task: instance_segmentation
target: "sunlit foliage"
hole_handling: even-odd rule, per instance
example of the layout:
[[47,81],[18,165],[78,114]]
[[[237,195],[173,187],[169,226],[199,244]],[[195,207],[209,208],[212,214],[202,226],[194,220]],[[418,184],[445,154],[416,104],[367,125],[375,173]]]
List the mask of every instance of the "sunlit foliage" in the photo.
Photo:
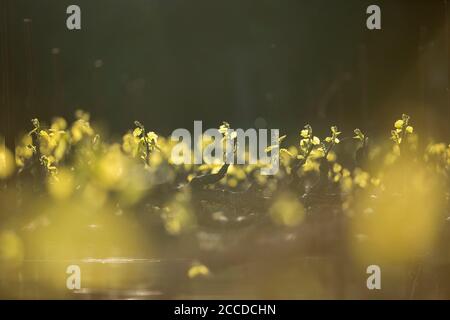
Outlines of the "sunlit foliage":
[[[156,252],[161,243],[176,241],[190,249],[206,247],[199,239],[205,238],[204,230],[212,225],[227,230],[226,225],[237,227],[254,223],[256,229],[294,233],[307,228],[310,220],[318,219],[317,213],[338,215],[348,226],[348,248],[356,262],[365,262],[376,256],[384,262],[404,262],[424,255],[434,247],[447,211],[446,202],[450,187],[450,144],[441,142],[433,142],[425,145],[413,128],[410,117],[405,114],[394,122],[390,141],[374,144],[368,134],[357,128],[348,136],[332,125],[328,135],[322,137],[306,124],[293,139],[294,145],[286,145],[290,137],[282,136],[276,145],[267,147],[266,152],[280,152],[280,171],[272,176],[261,175],[262,164],[228,165],[221,163],[175,165],[171,156],[174,142],[151,131],[138,121],[119,141],[113,141],[92,126],[88,112],[77,111],[73,123],[57,117],[48,125],[36,118],[31,121],[31,131],[17,138],[15,150],[8,150],[1,142],[0,155],[0,181],[2,185],[2,199],[15,199],[2,202],[0,237],[0,262],[12,269],[19,268],[26,257],[40,257],[60,259],[94,257],[107,258]],[[189,279],[214,277],[207,265],[195,261],[182,273]],[[227,122],[223,122],[219,128],[224,144],[237,138]],[[225,250],[219,236],[208,235],[208,249]],[[106,278],[98,277],[93,270],[87,281],[94,286],[103,286]],[[117,273],[122,285],[130,279],[125,273]],[[162,250],[156,254],[170,256],[170,252]],[[342,150],[354,153],[343,158]],[[211,142],[210,137],[203,136],[203,143]],[[355,159],[352,165],[347,158]],[[52,269],[46,274],[51,278]]]

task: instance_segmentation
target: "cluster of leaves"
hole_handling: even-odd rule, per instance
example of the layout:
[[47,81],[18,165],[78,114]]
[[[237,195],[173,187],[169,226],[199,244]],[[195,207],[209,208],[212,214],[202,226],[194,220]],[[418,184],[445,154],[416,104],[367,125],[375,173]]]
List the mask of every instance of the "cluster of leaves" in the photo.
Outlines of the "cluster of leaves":
[[148,164],[149,158],[151,153],[159,148],[158,143],[158,136],[154,131],[147,132],[144,127],[139,121],[135,121],[135,128],[133,131],[128,133],[123,136],[123,140],[122,147],[124,152],[134,158],[138,158],[142,160]]
[[410,116],[403,114],[401,119],[397,120],[394,124],[394,128],[391,132],[391,138],[396,144],[401,145],[402,143],[405,139],[406,135],[411,134],[414,132],[413,127],[409,125]]
[[[384,181],[386,166],[392,166],[399,158],[400,146],[410,142],[407,138],[415,135],[409,116],[405,115],[395,122],[391,135],[394,145],[384,156],[385,162],[383,168],[365,168],[359,157],[377,163],[381,153],[380,148],[376,146],[369,147],[369,138],[359,129],[354,129],[356,164],[347,167],[340,163],[335,149],[341,142],[341,133],[336,126],[331,126],[329,135],[321,139],[313,133],[312,125],[305,125],[300,132],[298,146],[281,147],[287,136],[280,137],[278,145],[267,148],[268,153],[278,147],[282,159],[280,172],[274,176],[264,176],[260,174],[261,165],[226,165],[217,163],[197,165],[174,165],[170,159],[174,142],[146,129],[140,122],[135,121],[135,127],[124,135],[121,144],[104,142],[99,133],[91,126],[89,114],[78,111],[74,122],[70,126],[64,118],[57,118],[47,127],[37,119],[32,120],[33,129],[19,140],[15,152],[15,170],[6,167],[6,160],[0,163],[0,179],[16,175],[18,180],[25,171],[36,172],[36,167],[43,169],[45,174],[40,182],[51,196],[57,199],[66,199],[70,197],[81,197],[83,201],[109,201],[119,208],[146,204],[164,206],[161,215],[170,234],[179,234],[185,225],[194,225],[193,210],[187,209],[191,197],[183,196],[184,201],[178,201],[180,191],[183,195],[191,187],[196,190],[226,190],[236,192],[252,192],[263,197],[271,196],[276,197],[285,184],[292,187],[291,192],[300,196],[298,184],[307,192],[330,193],[340,193],[349,195],[344,202],[344,209],[351,206],[351,195],[360,190],[367,190],[372,194],[380,193],[387,189]],[[450,163],[450,145],[436,143],[426,146],[422,162],[449,181]],[[236,140],[236,132],[230,129],[230,124],[224,122],[219,129],[225,143]],[[3,151],[1,159],[11,159],[11,151]]]
[[37,159],[49,173],[56,173],[58,165],[70,151],[70,147],[80,143],[87,138],[94,137],[94,131],[91,127],[89,121],[90,117],[87,113],[80,111],[76,111],[76,119],[69,129],[65,119],[61,118],[56,118],[49,127],[42,126],[38,119],[32,119],[33,129],[27,135],[23,136],[16,147],[15,153],[16,159],[16,164],[20,171],[29,166],[33,159]]

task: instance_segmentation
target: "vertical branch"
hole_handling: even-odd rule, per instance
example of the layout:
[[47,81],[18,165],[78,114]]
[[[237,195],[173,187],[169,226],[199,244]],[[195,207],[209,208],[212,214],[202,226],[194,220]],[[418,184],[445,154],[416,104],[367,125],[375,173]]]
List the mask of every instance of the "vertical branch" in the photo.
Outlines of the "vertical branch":
[[101,85],[102,73],[103,61],[104,60],[98,59],[94,61],[92,75],[92,92],[93,106],[97,113],[100,114],[104,111],[103,108],[102,98],[100,92],[101,94]]
[[60,55],[60,48],[53,48],[51,51],[52,57],[53,79],[54,83],[53,87],[54,91],[53,96],[53,101],[50,112],[50,115],[53,116],[61,109],[63,102],[63,82],[61,70]]
[[361,101],[362,119],[359,119],[363,122],[363,127],[367,128],[369,116],[368,87],[368,65],[367,48],[365,44],[361,44],[359,48],[359,64],[358,66],[359,70],[359,74],[361,93]]
[[5,23],[6,19],[5,0],[0,0],[0,68],[2,71],[0,74],[0,119],[0,136],[6,137],[6,123],[7,97],[7,93],[6,78],[8,74],[7,70],[6,59],[6,50],[7,46],[6,33],[6,28]]
[[25,107],[24,111],[27,116],[33,111],[34,96],[35,92],[34,73],[34,60],[33,53],[32,30],[32,20],[27,18],[23,19],[24,25],[24,31],[25,53],[26,81],[25,88]]
[[1,64],[2,74],[1,83],[2,81],[1,90],[2,90],[1,109],[3,110],[1,127],[2,133],[5,137],[5,144],[11,151],[15,151],[14,130],[14,120],[12,104],[12,94],[13,88],[12,84],[13,80],[12,69],[12,64],[11,60],[12,56],[12,49],[10,41],[12,37],[11,32],[11,8],[9,0],[0,0],[0,20],[1,28],[0,26],[1,42]]
[[336,121],[340,122],[344,119],[345,115],[344,106],[344,92],[345,78],[345,74],[346,72],[342,63],[339,63],[337,70],[337,76],[339,80],[340,81],[341,81],[337,89],[336,94],[335,101],[336,99],[335,107],[336,105],[337,112],[335,113]]
[[[450,60],[449,39],[450,35],[449,24],[449,11],[448,0],[444,0],[445,20],[445,42],[446,50],[447,72],[446,94],[447,99],[446,100],[447,103],[446,114],[444,116],[447,120],[450,116]],[[446,127],[448,131],[450,129],[448,129],[446,125]],[[447,135],[448,134],[450,133],[447,131]]]
[[419,69],[418,71],[419,91],[420,111],[420,115],[421,129],[428,134],[430,134],[429,129],[429,116],[426,110],[427,109],[426,102],[426,61],[425,46],[426,48],[425,40],[426,28],[423,26],[420,27],[419,35],[418,58],[419,63],[418,64]]

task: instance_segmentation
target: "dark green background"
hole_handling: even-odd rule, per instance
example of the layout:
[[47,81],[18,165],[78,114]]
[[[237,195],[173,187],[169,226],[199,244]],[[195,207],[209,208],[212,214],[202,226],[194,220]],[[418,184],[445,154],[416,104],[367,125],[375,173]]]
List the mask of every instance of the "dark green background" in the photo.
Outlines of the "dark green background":
[[[253,127],[256,118],[264,118],[269,126],[292,134],[308,122],[322,130],[335,123],[348,131],[358,126],[372,133],[382,132],[387,136],[392,122],[404,112],[411,114],[420,130],[448,139],[449,102],[448,91],[448,35],[445,0],[394,0],[384,1],[344,0],[153,0],[9,0],[8,19],[11,59],[1,73],[12,72],[11,114],[6,118],[7,107],[2,106],[2,115],[17,132],[34,116],[49,119],[54,115],[71,116],[77,107],[90,111],[94,119],[103,121],[115,132],[120,133],[132,126],[133,120],[138,119],[154,130],[166,134],[179,127],[191,128],[193,120],[203,120],[206,126],[215,126],[224,119],[235,127]],[[379,4],[382,9],[382,31],[366,30],[366,9],[369,4]],[[69,31],[66,27],[66,7],[71,4],[80,5],[82,12],[82,31]],[[94,62],[100,58],[103,62],[102,68],[94,68]],[[51,55],[52,47],[61,49],[58,55]],[[24,18],[32,19],[27,28]]]

